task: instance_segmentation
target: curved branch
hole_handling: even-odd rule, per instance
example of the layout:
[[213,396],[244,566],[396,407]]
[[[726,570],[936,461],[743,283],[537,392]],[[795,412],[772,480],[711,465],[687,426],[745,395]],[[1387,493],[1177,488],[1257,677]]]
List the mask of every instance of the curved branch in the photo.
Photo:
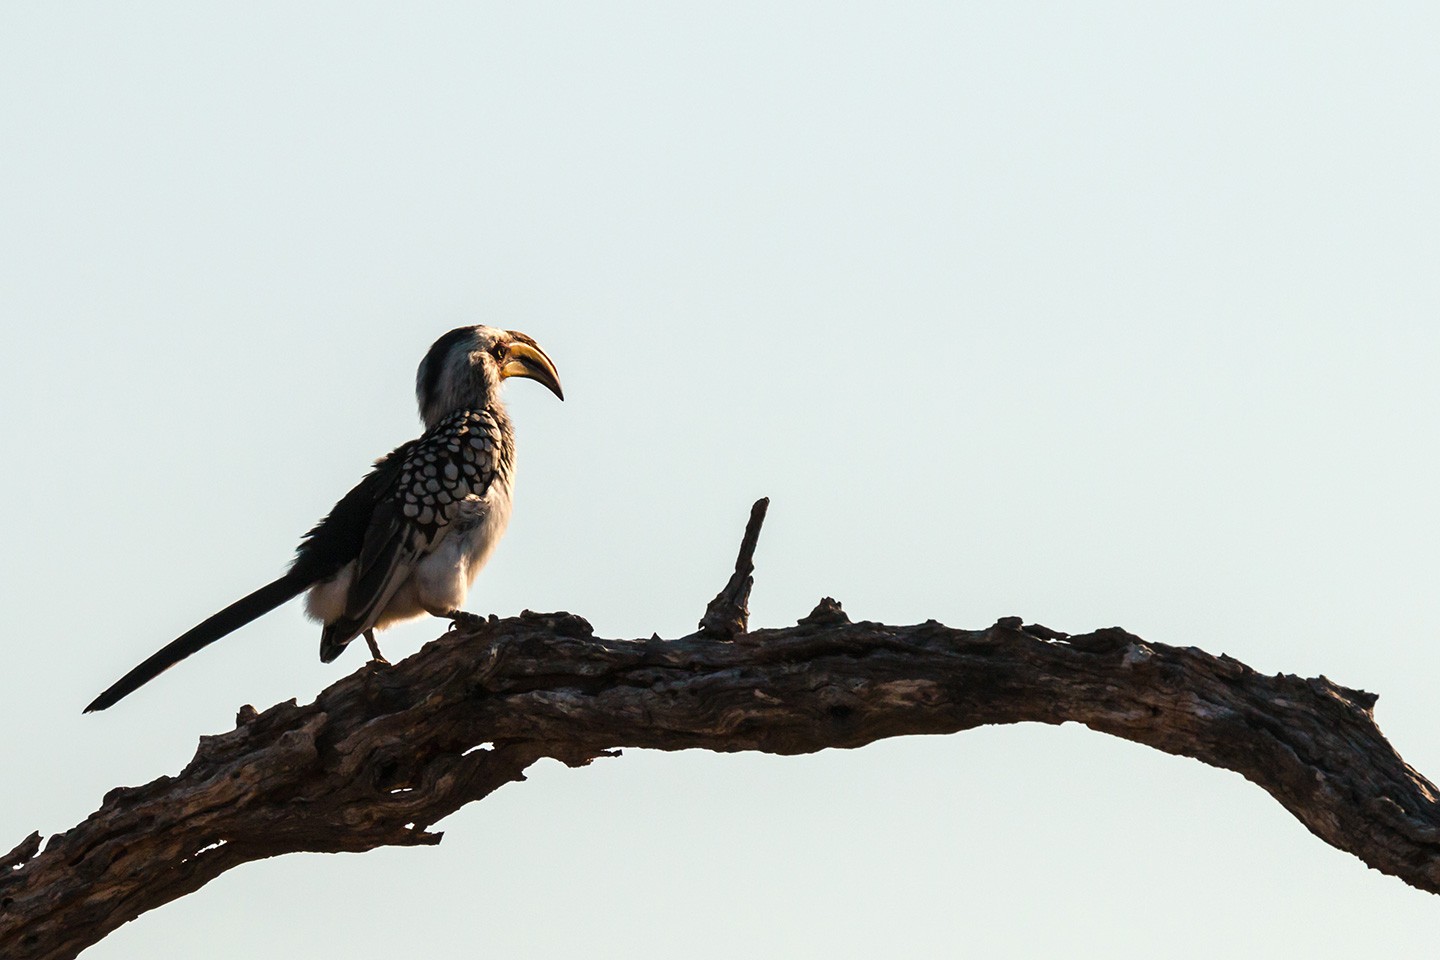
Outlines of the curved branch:
[[[336,852],[439,842],[429,825],[514,780],[543,756],[579,766],[622,747],[799,753],[857,747],[892,735],[953,733],[989,723],[1074,723],[1240,773],[1272,795],[1321,839],[1423,890],[1440,893],[1440,817],[1435,788],[1400,759],[1373,722],[1374,696],[1320,679],[1260,675],[1232,658],[1146,642],[1116,627],[1073,637],[1009,617],[984,630],[957,630],[932,621],[908,627],[849,621],[838,603],[827,599],[795,626],[741,634],[723,627],[672,640],[602,640],[578,615],[529,613],[448,633],[392,668],[368,667],[330,686],[309,706],[288,702],[261,712],[243,708],[233,732],[202,738],[194,758],[179,775],[108,793],[98,811],[39,850],[36,834],[0,860],[0,955],[10,958],[70,958],[122,923],[195,889],[240,863],[296,851]],[[752,536],[730,584],[749,579]]]

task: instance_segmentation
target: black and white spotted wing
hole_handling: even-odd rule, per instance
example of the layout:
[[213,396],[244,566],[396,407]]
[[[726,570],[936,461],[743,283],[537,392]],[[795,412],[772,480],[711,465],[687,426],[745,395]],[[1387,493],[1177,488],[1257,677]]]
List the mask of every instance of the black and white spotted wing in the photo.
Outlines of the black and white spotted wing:
[[373,624],[378,611],[383,610],[397,589],[408,580],[416,565],[440,543],[469,497],[484,497],[508,453],[503,449],[501,428],[489,411],[464,410],[448,416],[424,436],[391,455],[400,461],[386,471],[393,480],[376,500],[357,555],[344,617],[325,627],[321,650],[338,652],[341,647]]

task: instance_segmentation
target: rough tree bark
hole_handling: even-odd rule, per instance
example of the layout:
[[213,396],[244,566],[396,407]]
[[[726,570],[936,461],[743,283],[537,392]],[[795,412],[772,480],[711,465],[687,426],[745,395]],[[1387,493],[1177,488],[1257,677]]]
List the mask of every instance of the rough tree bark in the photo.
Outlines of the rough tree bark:
[[524,775],[525,768],[547,756],[578,767],[623,747],[800,753],[861,746],[887,736],[952,733],[985,724],[1069,722],[1238,772],[1272,795],[1321,839],[1423,890],[1440,893],[1440,816],[1434,787],[1400,759],[1373,722],[1375,696],[1318,679],[1261,675],[1229,657],[1144,641],[1116,627],[1073,637],[1009,617],[984,630],[954,629],[933,621],[904,627],[851,621],[830,598],[792,628],[745,631],[752,556],[765,504],[753,509],[734,575],[707,611],[699,632],[674,640],[597,639],[584,619],[564,612],[472,621],[390,668],[367,667],[327,688],[312,704],[241,709],[233,732],[202,738],[194,758],[177,776],[109,792],[93,816],[43,845],[35,833],[0,860],[0,957],[67,959],[139,914],[193,891],[239,863],[296,851],[349,851],[440,842],[430,824]]

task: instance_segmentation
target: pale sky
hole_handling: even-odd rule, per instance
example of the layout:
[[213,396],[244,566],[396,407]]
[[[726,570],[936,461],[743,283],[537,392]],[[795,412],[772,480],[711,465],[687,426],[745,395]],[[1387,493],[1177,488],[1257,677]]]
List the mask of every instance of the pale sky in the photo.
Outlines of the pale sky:
[[[728,573],[750,502],[771,496],[752,605],[754,625],[790,624],[828,593],[857,618],[981,627],[1012,614],[1072,633],[1107,626],[1377,692],[1380,726],[1418,770],[1439,777],[1440,403],[1440,9],[1432,3],[1312,3],[707,4],[29,4],[0,8],[0,277],[4,643],[0,848],[73,826],[112,788],[178,772],[202,735],[230,730],[237,706],[312,696],[364,662],[363,644],[326,666],[297,603],[271,614],[98,716],[79,710],[117,676],[196,621],[281,572],[301,534],[382,454],[416,434],[413,370],[434,337],[478,321],[531,333],[560,367],[566,403],[527,382],[509,384],[521,459],[514,523],[468,604],[477,613],[570,609],[618,638],[688,633]],[[1077,728],[1021,725],[794,758],[632,752],[576,772],[551,764],[446,820],[440,847],[251,863],[118,931],[85,955],[100,960],[195,956],[1000,957],[1420,956],[1432,952],[1440,903],[1326,846],[1242,777]],[[391,659],[414,652],[444,624],[424,621],[381,638]]]

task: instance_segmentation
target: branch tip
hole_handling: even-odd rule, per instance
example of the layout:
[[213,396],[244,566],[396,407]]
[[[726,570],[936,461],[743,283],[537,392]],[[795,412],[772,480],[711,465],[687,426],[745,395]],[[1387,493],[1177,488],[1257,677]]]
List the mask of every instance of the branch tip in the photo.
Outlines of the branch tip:
[[748,631],[748,600],[753,581],[754,564],[753,557],[769,503],[769,497],[762,497],[753,504],[737,557],[733,573],[726,585],[707,606],[705,614],[699,623],[700,632],[733,642]]
[[26,838],[11,851],[0,859],[0,882],[2,882],[9,871],[20,867],[33,858],[39,853],[41,846],[41,834],[36,830]]

